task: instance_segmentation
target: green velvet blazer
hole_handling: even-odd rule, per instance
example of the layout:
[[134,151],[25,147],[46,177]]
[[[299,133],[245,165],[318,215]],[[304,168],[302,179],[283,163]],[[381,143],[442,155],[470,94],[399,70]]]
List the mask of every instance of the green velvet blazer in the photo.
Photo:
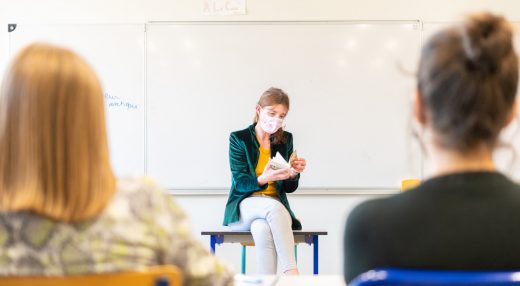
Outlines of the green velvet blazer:
[[[232,182],[228,200],[226,205],[223,225],[227,225],[239,221],[240,215],[239,205],[242,200],[248,197],[255,192],[266,189],[268,185],[258,186],[257,177],[255,171],[258,162],[259,154],[259,144],[256,138],[255,125],[254,124],[243,130],[233,132],[230,136],[229,153],[230,167],[232,175]],[[293,179],[276,182],[277,193],[281,203],[285,206],[292,218],[292,229],[297,230],[302,230],[301,224],[296,218],[290,207],[286,194],[294,192],[298,187],[298,183],[300,174]],[[274,157],[278,151],[288,162],[288,160],[293,151],[293,139],[291,133],[285,131],[286,143],[280,144],[275,144],[271,143],[271,157]]]

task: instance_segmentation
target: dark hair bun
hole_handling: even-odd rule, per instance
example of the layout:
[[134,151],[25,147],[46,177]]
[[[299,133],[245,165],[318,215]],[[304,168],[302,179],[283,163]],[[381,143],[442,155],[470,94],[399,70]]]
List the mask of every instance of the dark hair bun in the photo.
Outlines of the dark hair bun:
[[487,73],[493,73],[497,71],[502,60],[513,52],[513,30],[511,25],[503,17],[489,13],[481,13],[473,15],[467,19],[463,27],[462,36],[464,51],[472,67]]

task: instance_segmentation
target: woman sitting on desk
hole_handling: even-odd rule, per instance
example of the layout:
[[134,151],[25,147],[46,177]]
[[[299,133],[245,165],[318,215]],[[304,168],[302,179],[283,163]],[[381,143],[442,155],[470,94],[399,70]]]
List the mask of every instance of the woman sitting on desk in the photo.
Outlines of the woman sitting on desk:
[[517,111],[516,98],[518,79],[518,59],[513,47],[513,28],[504,18],[490,14],[479,14],[471,17],[462,25],[443,30],[432,37],[423,48],[418,73],[418,91],[415,101],[415,117],[424,130],[422,138],[434,167],[432,177],[414,189],[392,197],[365,202],[353,210],[347,222],[345,238],[345,277],[348,282],[361,273],[376,268],[398,268],[443,270],[497,270],[520,269],[520,187],[505,176],[497,171],[492,157],[501,130],[511,122]]
[[[256,246],[258,274],[276,274],[278,259],[284,274],[299,274],[296,264],[294,250],[294,240],[292,229],[301,230],[301,224],[295,217],[290,208],[286,193],[294,192],[298,186],[299,174],[304,170],[306,163],[305,159],[293,155],[293,141],[292,134],[281,129],[289,108],[289,98],[285,92],[277,88],[269,88],[261,97],[256,108],[255,123],[244,130],[233,132],[230,136],[230,164],[232,175],[232,185],[225,211],[224,225],[229,225],[233,231],[250,230]],[[291,165],[278,169],[273,169],[271,158],[278,153]]]

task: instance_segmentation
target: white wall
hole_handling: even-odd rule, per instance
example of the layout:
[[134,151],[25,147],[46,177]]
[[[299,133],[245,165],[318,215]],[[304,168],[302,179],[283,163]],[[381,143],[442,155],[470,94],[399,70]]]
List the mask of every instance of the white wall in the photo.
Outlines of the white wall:
[[[511,20],[520,21],[520,2],[516,0],[436,0],[362,0],[248,0],[247,15],[242,16],[201,16],[202,0],[45,0],[20,0],[14,1],[0,0],[0,29],[5,29],[5,23],[142,23],[148,21],[168,21],[191,20],[195,21],[310,20],[420,20],[430,22],[459,20],[464,15],[471,11],[487,9],[504,14]],[[291,203],[296,213],[302,220],[305,228],[322,229],[329,231],[329,236],[321,239],[321,273],[342,273],[342,249],[341,244],[344,221],[347,214],[357,203],[368,198],[394,193],[396,190],[348,190],[335,195],[322,195],[318,189],[316,194],[296,194],[290,196]],[[177,195],[177,200],[191,217],[194,233],[198,236],[201,230],[213,228],[221,224],[226,194],[218,193],[204,196],[184,195]],[[233,264],[239,271],[240,249],[235,245],[227,245],[217,250],[217,255]],[[303,246],[299,250],[300,266],[303,273],[312,273],[311,248]],[[6,59],[6,35],[0,32],[0,68]],[[254,269],[253,259],[249,259],[248,271]],[[208,238],[200,238],[205,244],[209,243]],[[253,252],[249,251],[249,258],[253,257]]]
[[1,0],[0,19],[7,21],[29,22],[40,21],[67,22],[90,22],[94,21],[107,22],[182,20],[365,20],[420,19],[426,21],[444,21],[458,19],[469,11],[474,10],[488,9],[502,13],[512,20],[520,20],[520,2],[513,0],[440,0],[435,1],[427,0],[352,0],[248,0],[247,15],[222,17],[201,15],[202,0],[48,0],[44,1],[32,0],[19,0],[15,1]]

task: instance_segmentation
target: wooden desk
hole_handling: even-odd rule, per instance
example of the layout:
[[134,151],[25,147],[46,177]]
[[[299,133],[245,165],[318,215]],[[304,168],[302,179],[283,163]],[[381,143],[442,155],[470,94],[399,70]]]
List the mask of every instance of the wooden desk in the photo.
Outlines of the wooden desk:
[[[215,231],[202,231],[201,235],[210,235],[210,248],[213,254],[215,252],[215,248],[217,244],[228,243],[249,243],[254,242],[252,235],[250,231],[238,231],[220,230]],[[319,253],[319,248],[318,237],[321,235],[325,235],[329,234],[325,231],[293,231],[294,238],[296,243],[306,243],[313,246],[313,273],[318,275]]]

